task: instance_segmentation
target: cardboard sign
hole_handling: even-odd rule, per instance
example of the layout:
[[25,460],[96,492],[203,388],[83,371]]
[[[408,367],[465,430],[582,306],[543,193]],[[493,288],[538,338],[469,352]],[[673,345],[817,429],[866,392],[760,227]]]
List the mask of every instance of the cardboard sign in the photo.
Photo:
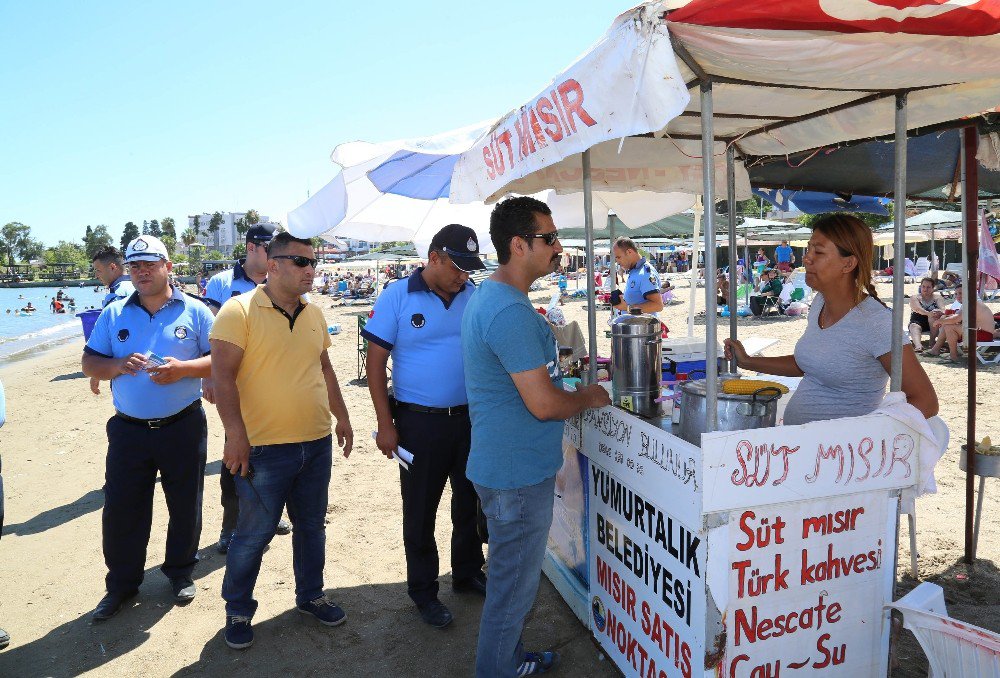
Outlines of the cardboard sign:
[[581,416],[583,442],[581,450],[589,459],[610,470],[636,492],[646,498],[669,496],[673,515],[691,525],[701,525],[702,467],[700,449],[636,416],[610,406],[599,409],[586,410]]
[[732,511],[728,526],[711,531],[709,588],[724,611],[726,623],[726,651],[721,674],[725,676],[884,676],[888,647],[888,624],[884,624],[883,604],[891,600],[895,558],[895,526],[896,500],[883,491],[823,500]]
[[588,467],[591,618],[591,628],[600,645],[626,675],[690,678],[702,674],[704,661],[706,545],[696,530],[638,494],[609,471],[591,460]]
[[880,414],[862,417],[846,418],[801,425],[708,434],[702,438],[706,478],[704,509],[706,513],[822,497],[828,497],[916,485],[920,474],[917,450],[921,435],[894,419]]

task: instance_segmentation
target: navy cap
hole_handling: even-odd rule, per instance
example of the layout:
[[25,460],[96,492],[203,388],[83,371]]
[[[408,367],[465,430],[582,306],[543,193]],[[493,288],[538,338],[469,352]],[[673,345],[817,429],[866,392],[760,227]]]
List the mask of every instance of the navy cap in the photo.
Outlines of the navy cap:
[[255,225],[247,230],[245,239],[248,242],[252,241],[257,242],[268,242],[272,239],[274,234],[272,230],[262,225]]
[[480,255],[478,237],[473,229],[459,224],[449,224],[436,233],[430,244],[430,250],[437,250],[444,251],[461,270],[470,273],[474,271],[486,269]]

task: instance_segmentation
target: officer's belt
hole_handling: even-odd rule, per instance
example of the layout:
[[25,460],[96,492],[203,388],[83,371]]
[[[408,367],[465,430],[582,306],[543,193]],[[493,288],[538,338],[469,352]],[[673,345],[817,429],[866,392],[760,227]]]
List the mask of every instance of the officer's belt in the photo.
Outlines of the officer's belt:
[[192,412],[201,408],[200,400],[196,400],[175,414],[166,417],[155,419],[145,419],[135,418],[116,410],[116,416],[127,422],[144,426],[150,429],[158,429],[175,422]]
[[431,407],[395,400],[393,400],[394,406],[400,409],[404,409],[418,413],[441,414],[449,416],[457,416],[467,414],[469,409],[467,404],[454,406],[445,408]]

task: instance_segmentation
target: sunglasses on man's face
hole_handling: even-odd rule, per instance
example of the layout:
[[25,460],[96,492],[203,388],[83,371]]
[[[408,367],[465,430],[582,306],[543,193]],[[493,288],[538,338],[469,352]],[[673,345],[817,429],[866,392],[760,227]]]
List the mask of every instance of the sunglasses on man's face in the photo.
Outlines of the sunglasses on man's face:
[[521,234],[520,237],[527,239],[542,239],[547,246],[552,246],[558,241],[559,237],[558,231],[553,231],[551,232],[536,234]]
[[292,261],[294,265],[300,268],[311,267],[315,268],[317,266],[318,260],[316,259],[298,255],[277,255],[270,257],[273,259],[284,259]]

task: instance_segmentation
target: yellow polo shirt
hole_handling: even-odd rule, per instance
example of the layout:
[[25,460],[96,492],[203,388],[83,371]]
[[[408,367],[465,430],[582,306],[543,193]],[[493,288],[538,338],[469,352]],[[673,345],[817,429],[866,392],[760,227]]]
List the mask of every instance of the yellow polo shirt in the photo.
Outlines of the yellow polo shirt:
[[261,285],[254,290],[227,300],[215,319],[209,338],[225,341],[243,349],[244,353],[237,375],[242,416],[251,446],[301,442],[320,439],[330,434],[332,421],[326,385],[320,361],[321,355],[331,344],[323,314],[316,305],[306,302],[292,323],[282,310],[274,306]]

